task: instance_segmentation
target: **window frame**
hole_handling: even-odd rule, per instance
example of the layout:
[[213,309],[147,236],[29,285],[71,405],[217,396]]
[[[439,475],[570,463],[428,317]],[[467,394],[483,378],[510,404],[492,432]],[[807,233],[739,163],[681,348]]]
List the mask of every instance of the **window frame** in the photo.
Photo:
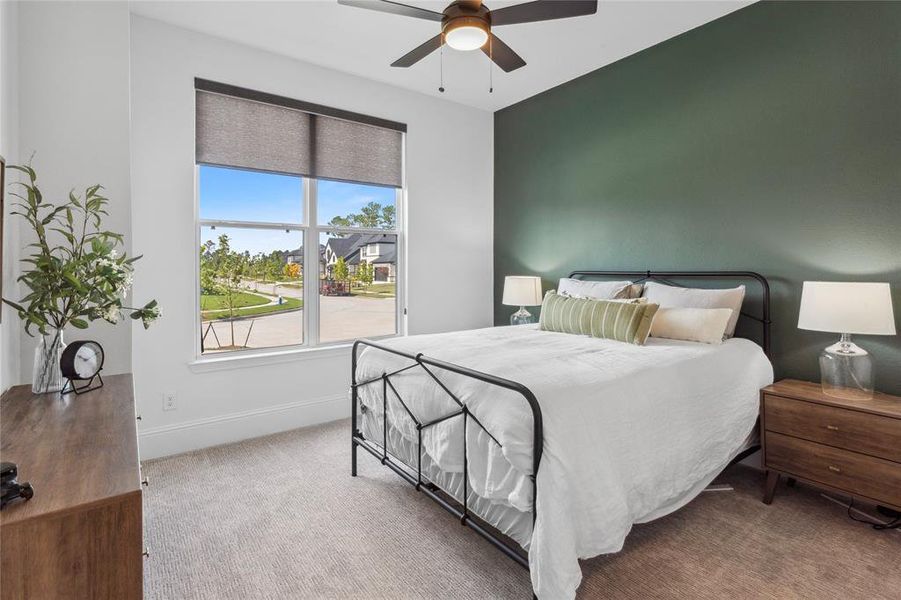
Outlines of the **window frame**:
[[[301,176],[302,184],[302,223],[283,223],[200,219],[200,170],[202,166],[218,166],[194,163],[194,216],[195,248],[200,249],[203,227],[218,227],[298,231],[302,232],[304,253],[303,260],[304,285],[303,292],[303,343],[261,348],[250,348],[206,353],[202,351],[202,322],[200,306],[200,252],[194,252],[193,276],[195,280],[195,292],[193,311],[194,364],[242,358],[260,358],[266,355],[281,357],[287,354],[338,348],[351,345],[355,339],[320,342],[320,305],[319,282],[322,274],[319,258],[319,241],[321,233],[331,232],[351,234],[380,234],[396,236],[397,252],[395,270],[395,333],[366,337],[375,341],[406,335],[406,231],[405,187],[395,188],[395,227],[391,229],[348,227],[335,227],[318,224],[318,179]],[[307,286],[308,265],[315,265],[315,285]]]

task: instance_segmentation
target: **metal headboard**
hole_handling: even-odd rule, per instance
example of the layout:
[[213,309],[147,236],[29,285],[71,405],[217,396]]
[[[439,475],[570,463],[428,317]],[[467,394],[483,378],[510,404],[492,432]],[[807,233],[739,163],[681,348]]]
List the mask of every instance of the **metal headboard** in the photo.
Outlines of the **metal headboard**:
[[762,327],[762,341],[761,345],[766,355],[770,357],[771,322],[770,317],[770,291],[767,279],[758,273],[750,271],[604,271],[588,270],[590,271],[573,271],[568,277],[573,278],[598,277],[621,277],[628,278],[637,283],[650,280],[677,287],[687,287],[671,280],[674,279],[693,279],[753,280],[758,283],[762,291],[762,307],[760,316],[752,314],[742,310],[740,315],[759,323]]

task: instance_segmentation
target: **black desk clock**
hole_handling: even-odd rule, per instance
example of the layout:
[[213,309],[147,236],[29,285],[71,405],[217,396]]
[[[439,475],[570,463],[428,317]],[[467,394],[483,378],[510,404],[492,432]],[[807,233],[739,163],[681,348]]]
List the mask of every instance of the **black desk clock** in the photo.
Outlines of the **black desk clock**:
[[[102,346],[96,341],[83,340],[73,342],[66,347],[60,360],[61,373],[67,380],[60,394],[71,392],[79,394],[98,389],[103,386],[103,381],[100,375],[104,361],[104,352]],[[87,383],[79,387],[75,381],[86,381]]]

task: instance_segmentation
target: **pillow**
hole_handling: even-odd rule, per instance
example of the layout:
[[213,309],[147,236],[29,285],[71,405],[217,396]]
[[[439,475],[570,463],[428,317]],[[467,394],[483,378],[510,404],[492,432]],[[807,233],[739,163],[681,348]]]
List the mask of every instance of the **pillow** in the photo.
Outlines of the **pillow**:
[[653,282],[646,282],[642,296],[650,302],[659,304],[663,308],[727,308],[733,311],[728,321],[724,335],[726,339],[733,336],[740,313],[745,293],[745,286],[741,285],[735,288],[725,289],[682,288]]
[[733,313],[732,309],[720,308],[709,309],[701,308],[665,308],[661,307],[657,312],[650,329],[650,335],[653,337],[700,342],[710,344],[721,344],[724,338],[724,333],[730,318]]
[[558,294],[551,290],[546,294],[542,305],[539,323],[542,330],[585,335],[606,339],[610,339],[644,346],[659,305],[643,302],[573,298]]
[[561,295],[577,298],[600,299],[629,298],[634,296],[631,295],[632,287],[632,281],[619,281],[615,282],[601,281],[588,281],[571,278],[560,278],[557,293]]
[[643,284],[639,283],[633,283],[628,286],[627,291],[627,298],[638,298],[642,297],[643,288]]
[[606,300],[610,302],[624,303],[643,304],[648,304],[647,298],[638,297],[634,298],[621,298]]

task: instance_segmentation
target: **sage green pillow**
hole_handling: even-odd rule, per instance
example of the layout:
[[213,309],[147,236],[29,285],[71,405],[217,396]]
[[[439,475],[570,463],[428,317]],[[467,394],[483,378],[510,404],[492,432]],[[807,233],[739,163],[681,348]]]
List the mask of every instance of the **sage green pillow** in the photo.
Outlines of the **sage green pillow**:
[[638,345],[644,345],[659,305],[628,300],[597,300],[562,296],[551,290],[545,296],[542,304],[540,318],[540,329],[550,331],[574,334],[589,335],[597,338],[610,339]]

